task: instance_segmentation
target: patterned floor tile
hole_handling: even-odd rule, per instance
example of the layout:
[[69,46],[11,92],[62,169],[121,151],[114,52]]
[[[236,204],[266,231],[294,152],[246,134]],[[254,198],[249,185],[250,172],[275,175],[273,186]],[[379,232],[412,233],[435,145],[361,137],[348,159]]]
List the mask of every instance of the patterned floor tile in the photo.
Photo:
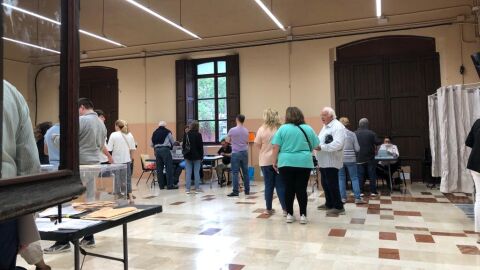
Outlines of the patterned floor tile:
[[378,255],[379,258],[384,259],[400,260],[400,254],[398,249],[383,248],[379,248]]
[[388,240],[395,241],[397,240],[397,236],[396,233],[392,232],[379,232],[379,240]]

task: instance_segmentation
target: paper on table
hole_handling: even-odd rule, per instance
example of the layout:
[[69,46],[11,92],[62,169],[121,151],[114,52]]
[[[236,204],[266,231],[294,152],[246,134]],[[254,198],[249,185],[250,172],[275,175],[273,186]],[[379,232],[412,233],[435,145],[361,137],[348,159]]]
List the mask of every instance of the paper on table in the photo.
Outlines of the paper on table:
[[36,224],[38,231],[47,232],[54,231],[58,230],[58,229],[57,225],[48,218],[37,218],[36,220]]
[[133,207],[128,207],[118,208],[114,209],[109,207],[107,207],[91,213],[81,218],[86,219],[94,219],[105,220],[114,219],[115,217],[137,211],[137,208]]
[[[71,205],[69,206],[62,207],[62,216],[70,216],[79,214],[85,212],[85,210],[78,210],[74,208]],[[39,217],[57,216],[58,214],[58,207],[51,207],[39,213]]]
[[62,223],[58,224],[57,226],[59,230],[78,230],[86,228],[90,226],[91,226],[95,225],[103,221],[86,220],[76,219],[64,219]]

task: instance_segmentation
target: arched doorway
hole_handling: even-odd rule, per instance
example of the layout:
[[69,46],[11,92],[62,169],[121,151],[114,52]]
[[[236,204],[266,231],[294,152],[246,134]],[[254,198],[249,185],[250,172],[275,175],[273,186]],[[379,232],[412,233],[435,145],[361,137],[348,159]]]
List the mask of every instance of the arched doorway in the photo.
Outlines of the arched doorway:
[[80,83],[79,96],[91,99],[96,109],[102,109],[106,114],[106,122],[105,122],[108,132],[108,137],[114,130],[114,124],[117,119],[118,121],[118,112],[119,102],[117,69],[99,66],[89,66],[87,67],[81,67],[80,72]]
[[337,59],[335,63],[335,88],[336,108],[339,115],[349,117],[355,130],[359,119],[365,117],[370,120],[370,127],[380,136],[390,136],[400,149],[402,164],[411,166],[413,179],[420,179],[422,175],[423,165],[428,144],[428,127],[427,96],[435,92],[441,85],[440,78],[439,56],[435,47],[435,39],[427,37],[409,36],[383,36],[354,42],[338,47],[336,51]]

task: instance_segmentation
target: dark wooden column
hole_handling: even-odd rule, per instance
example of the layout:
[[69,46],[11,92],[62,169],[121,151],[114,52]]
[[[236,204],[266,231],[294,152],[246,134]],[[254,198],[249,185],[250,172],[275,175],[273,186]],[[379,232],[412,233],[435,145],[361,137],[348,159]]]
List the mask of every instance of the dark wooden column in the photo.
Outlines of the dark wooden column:
[[60,112],[61,146],[60,169],[64,169],[71,170],[74,174],[78,174],[79,160],[79,153],[78,138],[78,128],[79,119],[78,110],[79,74],[79,36],[78,32],[79,26],[79,0],[61,0],[62,17],[61,38],[60,81]]

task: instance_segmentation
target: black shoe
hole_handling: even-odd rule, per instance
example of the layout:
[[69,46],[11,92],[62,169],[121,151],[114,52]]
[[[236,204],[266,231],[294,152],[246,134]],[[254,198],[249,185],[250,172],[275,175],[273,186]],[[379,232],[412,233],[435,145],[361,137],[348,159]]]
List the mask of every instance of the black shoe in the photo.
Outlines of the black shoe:
[[250,192],[245,192],[245,195],[250,195]]
[[172,186],[170,187],[166,188],[169,190],[179,189],[178,188],[178,186]]
[[240,194],[236,193],[233,192],[227,195],[229,197],[238,197],[239,195]]

